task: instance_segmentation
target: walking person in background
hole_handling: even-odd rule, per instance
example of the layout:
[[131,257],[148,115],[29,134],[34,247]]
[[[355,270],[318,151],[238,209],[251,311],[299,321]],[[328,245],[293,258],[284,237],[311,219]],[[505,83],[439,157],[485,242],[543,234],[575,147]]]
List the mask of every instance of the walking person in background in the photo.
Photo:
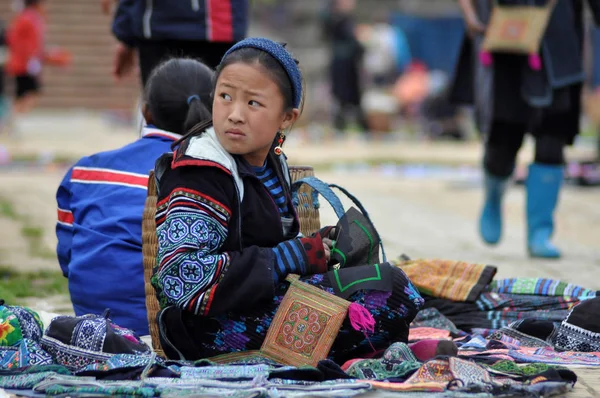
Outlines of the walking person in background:
[[[581,88],[584,78],[582,57],[583,31],[583,0],[558,0],[551,14],[542,41],[539,59],[513,53],[492,53],[489,63],[481,51],[481,45],[493,7],[512,5],[531,5],[529,0],[502,0],[495,2],[484,0],[460,0],[467,30],[456,72],[452,98],[457,103],[474,104],[477,128],[484,136],[485,153],[483,160],[485,175],[485,201],[479,224],[479,231],[483,240],[490,245],[500,242],[502,231],[502,202],[507,183],[514,170],[517,155],[527,131],[535,137],[535,160],[529,167],[526,184],[527,248],[532,257],[557,258],[562,254],[550,241],[554,230],[554,213],[557,206],[564,173],[564,147],[572,144],[579,130]],[[596,23],[600,22],[600,0],[589,0]],[[543,6],[548,3],[544,0],[535,0],[535,6]]]
[[37,101],[41,87],[41,75],[44,64],[67,67],[71,60],[71,56],[66,50],[58,48],[50,49],[46,47],[46,0],[23,0],[24,7],[17,15],[8,28],[6,37],[9,51],[6,69],[8,74],[15,77],[16,83],[16,90],[13,108],[13,128],[19,129],[17,125],[21,116],[31,111]]
[[365,114],[361,106],[362,92],[360,78],[360,71],[364,50],[357,37],[353,14],[355,6],[355,0],[331,0],[325,16],[325,33],[331,47],[331,56],[329,70],[332,93],[335,103],[334,127],[339,132],[345,130],[347,125],[346,121],[349,113],[353,114],[363,133],[369,132],[369,128]]
[[[175,1],[119,0],[113,19],[112,32],[119,42],[116,48],[113,73],[116,78],[120,79],[130,74],[135,64],[136,50],[141,74],[142,85],[145,85],[151,72],[159,63],[172,56],[197,58],[213,69],[217,66],[227,50],[234,44],[245,37],[247,33],[249,16],[248,0],[179,0]],[[103,0],[101,4],[105,11],[111,6],[107,1]]]
[[4,22],[0,19],[0,133],[3,132],[8,114],[9,108],[9,102],[5,92],[5,66],[7,59],[8,53],[8,49],[6,43],[6,32]]

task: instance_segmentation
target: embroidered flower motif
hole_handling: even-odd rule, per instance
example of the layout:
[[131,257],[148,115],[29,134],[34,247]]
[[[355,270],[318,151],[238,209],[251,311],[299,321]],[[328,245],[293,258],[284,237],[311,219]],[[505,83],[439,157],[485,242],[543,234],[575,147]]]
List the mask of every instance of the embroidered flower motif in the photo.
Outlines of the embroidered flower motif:
[[15,331],[15,328],[10,323],[10,319],[0,319],[0,344],[6,345],[10,345],[8,343],[8,337],[11,333]]

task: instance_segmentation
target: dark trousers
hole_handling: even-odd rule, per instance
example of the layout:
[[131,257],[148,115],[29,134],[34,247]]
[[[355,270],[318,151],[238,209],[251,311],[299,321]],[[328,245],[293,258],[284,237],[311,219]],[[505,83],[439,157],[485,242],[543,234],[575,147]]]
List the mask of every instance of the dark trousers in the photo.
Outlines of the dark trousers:
[[166,40],[160,41],[141,40],[137,44],[142,83],[145,87],[147,81],[153,69],[162,62],[170,58],[177,57],[185,57],[198,59],[214,69],[217,67],[225,53],[235,43],[222,43],[203,41]]
[[[494,122],[491,130],[485,144],[484,165],[486,172],[498,177],[508,177],[512,174],[515,167],[516,159],[518,152],[522,145],[527,129],[527,125],[502,122]],[[567,144],[567,139],[565,135],[552,133],[550,128],[546,134],[541,128],[533,134],[535,138],[535,162],[547,165],[561,165],[565,163],[564,154],[564,148]]]

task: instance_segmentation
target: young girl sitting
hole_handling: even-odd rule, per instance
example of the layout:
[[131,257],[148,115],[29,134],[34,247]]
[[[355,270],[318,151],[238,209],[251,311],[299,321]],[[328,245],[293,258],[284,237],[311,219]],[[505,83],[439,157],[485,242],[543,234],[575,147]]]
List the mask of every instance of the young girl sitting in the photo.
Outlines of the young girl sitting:
[[63,274],[68,277],[70,294],[76,316],[102,314],[106,308],[111,308],[111,318],[116,324],[133,330],[142,336],[148,333],[143,271],[142,240],[142,216],[145,202],[148,173],[162,154],[170,151],[170,146],[195,124],[211,119],[211,98],[213,71],[201,62],[190,59],[175,58],[167,61],[155,68],[145,89],[144,116],[149,125],[144,128],[140,139],[121,148],[84,157],[67,172],[57,192],[58,216],[56,231],[58,240],[57,255]]
[[[284,47],[268,39],[252,38],[239,42],[228,51],[216,71],[212,123],[196,126],[180,143],[174,154],[165,155],[157,161],[158,200],[156,218],[159,245],[156,271],[152,279],[162,308],[158,315],[162,347],[170,358],[199,359],[230,352],[259,349],[280,303],[289,285],[285,280],[287,274],[300,274],[303,281],[333,294],[333,290],[324,274],[328,271],[332,227],[325,228],[312,237],[299,237],[299,221],[292,203],[289,174],[285,157],[280,155],[285,133],[299,117],[303,95],[303,79],[296,62]],[[367,339],[363,333],[355,330],[345,321],[331,351],[331,357],[338,361],[357,357],[388,346],[392,341],[407,341],[408,326],[422,305],[422,299],[402,271],[385,264],[389,272],[392,288],[387,292],[365,289],[356,292],[348,299],[366,307],[376,321],[375,332]]]

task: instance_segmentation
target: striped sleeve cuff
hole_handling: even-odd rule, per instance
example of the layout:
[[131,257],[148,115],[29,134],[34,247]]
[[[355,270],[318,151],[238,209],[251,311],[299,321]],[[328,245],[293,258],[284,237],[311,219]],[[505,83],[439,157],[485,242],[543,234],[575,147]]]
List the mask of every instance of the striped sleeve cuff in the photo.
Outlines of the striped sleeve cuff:
[[302,243],[299,239],[292,239],[280,243],[272,249],[275,255],[274,277],[277,283],[284,280],[288,274],[294,274],[305,275],[307,260]]
[[317,273],[323,273],[327,271],[327,265],[321,237],[317,235],[314,237],[289,240],[281,243],[272,249],[275,255],[274,277],[276,282],[280,282],[284,280],[288,274],[310,275]]

